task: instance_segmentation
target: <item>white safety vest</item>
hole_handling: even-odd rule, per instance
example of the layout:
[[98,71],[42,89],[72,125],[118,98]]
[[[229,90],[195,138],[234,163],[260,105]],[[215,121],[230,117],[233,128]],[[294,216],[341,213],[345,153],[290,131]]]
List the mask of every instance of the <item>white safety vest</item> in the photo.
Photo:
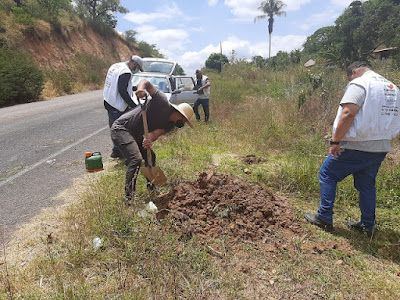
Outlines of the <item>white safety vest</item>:
[[[345,141],[362,141],[389,140],[396,136],[400,131],[400,117],[399,113],[400,99],[400,93],[398,88],[391,82],[380,75],[370,70],[366,72],[361,76],[351,81],[349,84],[356,84],[364,88],[366,92],[366,96],[365,100],[348,131],[342,140]],[[333,127],[333,134],[338,125],[343,108],[340,105]]]
[[[203,92],[203,94],[200,94],[199,98],[202,99],[200,98],[204,98],[206,99],[210,97],[210,86],[202,90]],[[201,85],[204,86],[208,81],[209,83],[209,78],[207,76],[203,75],[202,76],[201,81]]]
[[[108,71],[105,82],[103,93],[104,100],[113,107],[120,111],[125,111],[128,105],[121,96],[118,91],[118,80],[119,76],[125,73],[132,73],[128,66],[127,62],[119,62],[121,63],[116,63],[111,66]],[[132,84],[130,79],[127,89],[129,95],[133,94],[132,93]]]

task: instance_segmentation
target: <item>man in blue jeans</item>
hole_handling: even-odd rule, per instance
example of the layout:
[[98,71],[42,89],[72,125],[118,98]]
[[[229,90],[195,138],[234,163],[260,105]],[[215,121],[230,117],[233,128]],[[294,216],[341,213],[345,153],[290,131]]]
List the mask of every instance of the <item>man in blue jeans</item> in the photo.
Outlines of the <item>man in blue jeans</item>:
[[351,228],[366,233],[369,238],[374,233],[376,197],[375,179],[381,164],[387,154],[391,149],[391,139],[400,132],[400,118],[399,114],[400,98],[400,91],[393,83],[371,70],[369,62],[358,61],[351,64],[347,70],[348,84],[344,95],[341,101],[333,127],[333,135],[330,142],[329,155],[319,170],[320,194],[321,198],[317,214],[305,214],[306,221],[329,232],[333,230],[333,208],[335,199],[337,183],[352,174],[354,181],[354,186],[359,193],[359,205],[361,212],[361,218],[359,222],[348,221],[347,225]]

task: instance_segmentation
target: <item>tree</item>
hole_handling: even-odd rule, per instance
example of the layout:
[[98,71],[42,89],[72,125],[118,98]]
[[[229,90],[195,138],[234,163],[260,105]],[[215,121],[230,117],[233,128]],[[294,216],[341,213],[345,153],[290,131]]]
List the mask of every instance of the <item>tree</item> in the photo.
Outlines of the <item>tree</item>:
[[210,69],[216,70],[219,72],[221,72],[223,63],[224,64],[228,64],[229,62],[228,58],[223,54],[219,53],[212,53],[206,61],[205,64],[206,67]]
[[61,11],[70,11],[72,8],[71,1],[69,0],[37,0],[38,6],[39,6],[36,11],[37,15],[38,13],[38,18],[43,18],[41,19],[47,20],[54,24],[55,23],[57,23]]
[[150,44],[146,43],[148,42],[142,41],[138,43],[138,51],[140,56],[143,57],[152,57],[163,58],[164,56],[160,53],[155,44]]
[[328,27],[323,27],[314,32],[311,36],[307,37],[306,41],[303,45],[303,52],[310,56],[318,56],[328,49],[334,44],[338,42],[337,37],[336,28],[333,26],[326,26]]
[[117,23],[116,19],[113,14],[117,12],[121,13],[125,13],[129,12],[126,8],[120,5],[120,0],[76,0],[76,9],[78,13],[82,18],[90,21],[96,23],[105,23],[115,29]]
[[394,5],[391,0],[371,0],[364,3],[362,7],[363,11],[363,18],[358,29],[354,32],[354,39],[358,47],[361,58],[365,59],[369,57],[373,51],[380,47],[388,47],[394,45],[394,41],[398,35],[400,28],[400,21],[399,17],[400,11],[400,5]]
[[278,52],[275,57],[274,55],[272,58],[268,59],[269,63],[268,62],[269,66],[275,69],[280,70],[284,69],[286,67],[291,64],[291,59],[289,53],[282,51],[278,51]]
[[268,21],[269,43],[269,59],[271,56],[271,44],[272,34],[273,30],[274,16],[286,16],[286,12],[282,9],[287,5],[282,2],[283,1],[277,0],[269,0],[261,2],[260,7],[258,7],[258,10],[262,11],[264,13],[262,15],[255,17],[254,22],[259,19],[264,19],[268,17]]
[[22,7],[22,3],[21,0],[14,0],[15,3],[17,7]]
[[340,17],[339,16],[335,22],[337,31],[341,46],[340,52],[341,54],[340,61],[337,62],[343,66],[347,65],[353,61],[360,60],[360,56],[357,45],[354,39],[354,34],[359,27],[364,17],[363,14],[362,4],[361,1],[353,1]]
[[137,31],[133,30],[126,30],[124,34],[127,41],[131,43],[137,43],[136,36],[138,33]]
[[177,63],[177,68],[176,75],[183,75],[181,76],[185,75],[186,75],[186,74],[182,67],[178,64]]
[[265,67],[266,65],[267,64],[265,59],[261,56],[253,56],[251,61],[256,67],[261,69]]

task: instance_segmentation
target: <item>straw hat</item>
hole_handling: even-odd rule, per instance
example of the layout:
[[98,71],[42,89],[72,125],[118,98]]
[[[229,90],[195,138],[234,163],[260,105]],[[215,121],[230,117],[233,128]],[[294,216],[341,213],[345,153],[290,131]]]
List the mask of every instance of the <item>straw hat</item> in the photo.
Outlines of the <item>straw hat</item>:
[[193,117],[194,113],[193,109],[189,104],[185,103],[182,103],[178,105],[171,104],[172,107],[176,110],[183,115],[190,127],[193,128],[192,123],[191,125],[190,119]]

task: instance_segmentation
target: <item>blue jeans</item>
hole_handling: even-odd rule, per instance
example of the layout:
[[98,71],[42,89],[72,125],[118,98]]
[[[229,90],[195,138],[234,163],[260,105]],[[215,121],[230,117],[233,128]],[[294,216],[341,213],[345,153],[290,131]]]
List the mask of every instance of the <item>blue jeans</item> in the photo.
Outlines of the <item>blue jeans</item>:
[[336,193],[337,183],[341,181],[352,173],[354,181],[354,186],[359,193],[359,205],[361,212],[361,222],[367,228],[374,226],[375,220],[376,193],[375,180],[380,166],[387,153],[366,152],[354,150],[344,150],[338,158],[328,157],[321,167],[319,172],[320,192],[321,199],[319,205],[317,217],[329,224],[333,224],[333,209]]

